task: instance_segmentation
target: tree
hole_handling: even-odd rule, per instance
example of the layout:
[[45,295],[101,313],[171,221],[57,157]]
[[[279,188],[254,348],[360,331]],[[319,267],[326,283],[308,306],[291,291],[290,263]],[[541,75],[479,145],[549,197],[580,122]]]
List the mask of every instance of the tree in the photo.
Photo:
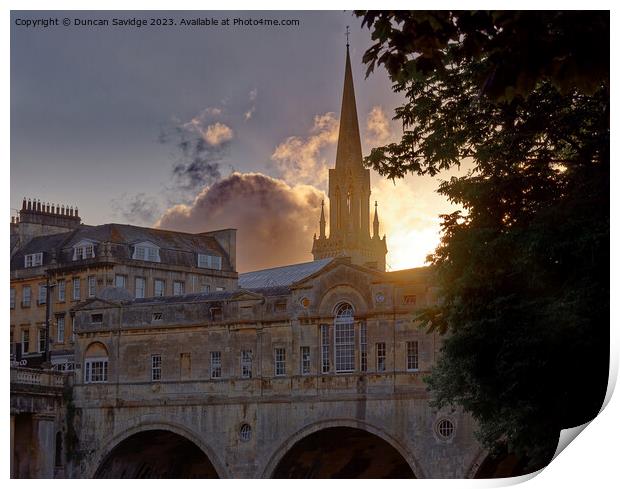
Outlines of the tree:
[[474,166],[465,176],[442,182],[437,190],[463,209],[443,217],[441,243],[428,260],[437,272],[441,302],[421,315],[424,324],[445,334],[441,357],[428,379],[437,406],[460,405],[479,422],[478,438],[491,450],[506,449],[528,459],[530,470],[546,465],[555,451],[560,430],[590,421],[599,411],[607,389],[609,342],[609,12],[383,12],[357,11],[375,42],[363,55],[370,74],[379,64],[385,66],[397,92],[403,92],[406,102],[396,110],[395,119],[403,123],[402,141],[372,150],[365,163],[392,180],[408,173],[435,175],[469,158]]

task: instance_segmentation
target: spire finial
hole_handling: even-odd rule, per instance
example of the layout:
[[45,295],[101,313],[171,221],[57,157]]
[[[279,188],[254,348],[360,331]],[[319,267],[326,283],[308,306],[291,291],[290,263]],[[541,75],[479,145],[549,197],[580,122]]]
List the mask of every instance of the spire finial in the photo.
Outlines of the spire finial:
[[345,33],[346,37],[346,47],[349,48],[349,36],[350,32],[349,27],[347,24]]
[[375,212],[373,222],[373,238],[378,239],[379,235],[379,226],[378,209],[378,205],[376,200],[375,202]]
[[320,239],[325,239],[326,235],[325,236],[325,231],[326,223],[324,211],[324,200],[322,200],[321,205],[320,226],[320,231],[319,235]]

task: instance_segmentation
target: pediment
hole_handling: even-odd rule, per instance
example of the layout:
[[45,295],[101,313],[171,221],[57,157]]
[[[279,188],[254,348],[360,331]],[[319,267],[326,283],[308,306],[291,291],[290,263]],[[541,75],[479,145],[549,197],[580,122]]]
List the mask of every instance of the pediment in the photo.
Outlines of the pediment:
[[313,284],[317,279],[331,275],[337,275],[341,274],[350,276],[353,275],[359,275],[359,277],[364,277],[364,281],[379,278],[383,278],[384,273],[379,271],[353,264],[351,264],[349,258],[337,258],[332,261],[323,268],[299,281],[292,284],[290,288],[304,288]]
[[99,309],[113,307],[120,307],[120,304],[115,302],[106,300],[96,297],[85,300],[74,307],[70,310],[74,311],[78,311],[95,309]]

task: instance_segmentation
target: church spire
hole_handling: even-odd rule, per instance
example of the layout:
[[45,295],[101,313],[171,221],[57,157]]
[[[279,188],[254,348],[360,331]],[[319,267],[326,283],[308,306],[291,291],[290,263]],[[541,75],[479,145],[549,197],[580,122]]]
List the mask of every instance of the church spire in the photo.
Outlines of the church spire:
[[373,238],[379,238],[379,224],[378,211],[377,207],[378,207],[377,201],[375,201],[375,210],[373,224]]
[[349,50],[348,38],[347,41],[344,85],[341,111],[338,142],[336,160],[336,169],[352,165],[362,167],[362,153],[354,89]]
[[324,200],[322,200],[321,205],[320,226],[320,232],[319,239],[325,239],[326,235],[325,234],[325,230],[326,224],[324,210]]

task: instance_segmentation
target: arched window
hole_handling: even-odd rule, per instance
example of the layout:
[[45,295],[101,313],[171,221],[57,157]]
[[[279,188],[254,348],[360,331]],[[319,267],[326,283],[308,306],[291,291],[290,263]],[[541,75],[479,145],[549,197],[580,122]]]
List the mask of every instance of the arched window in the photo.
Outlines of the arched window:
[[84,358],[84,383],[104,383],[108,381],[108,352],[106,346],[99,342],[95,342],[90,344],[86,350]]
[[342,303],[336,306],[334,324],[335,369],[337,373],[342,372],[350,372],[354,371],[355,359],[355,344],[354,321],[354,312],[352,306],[347,303]]

